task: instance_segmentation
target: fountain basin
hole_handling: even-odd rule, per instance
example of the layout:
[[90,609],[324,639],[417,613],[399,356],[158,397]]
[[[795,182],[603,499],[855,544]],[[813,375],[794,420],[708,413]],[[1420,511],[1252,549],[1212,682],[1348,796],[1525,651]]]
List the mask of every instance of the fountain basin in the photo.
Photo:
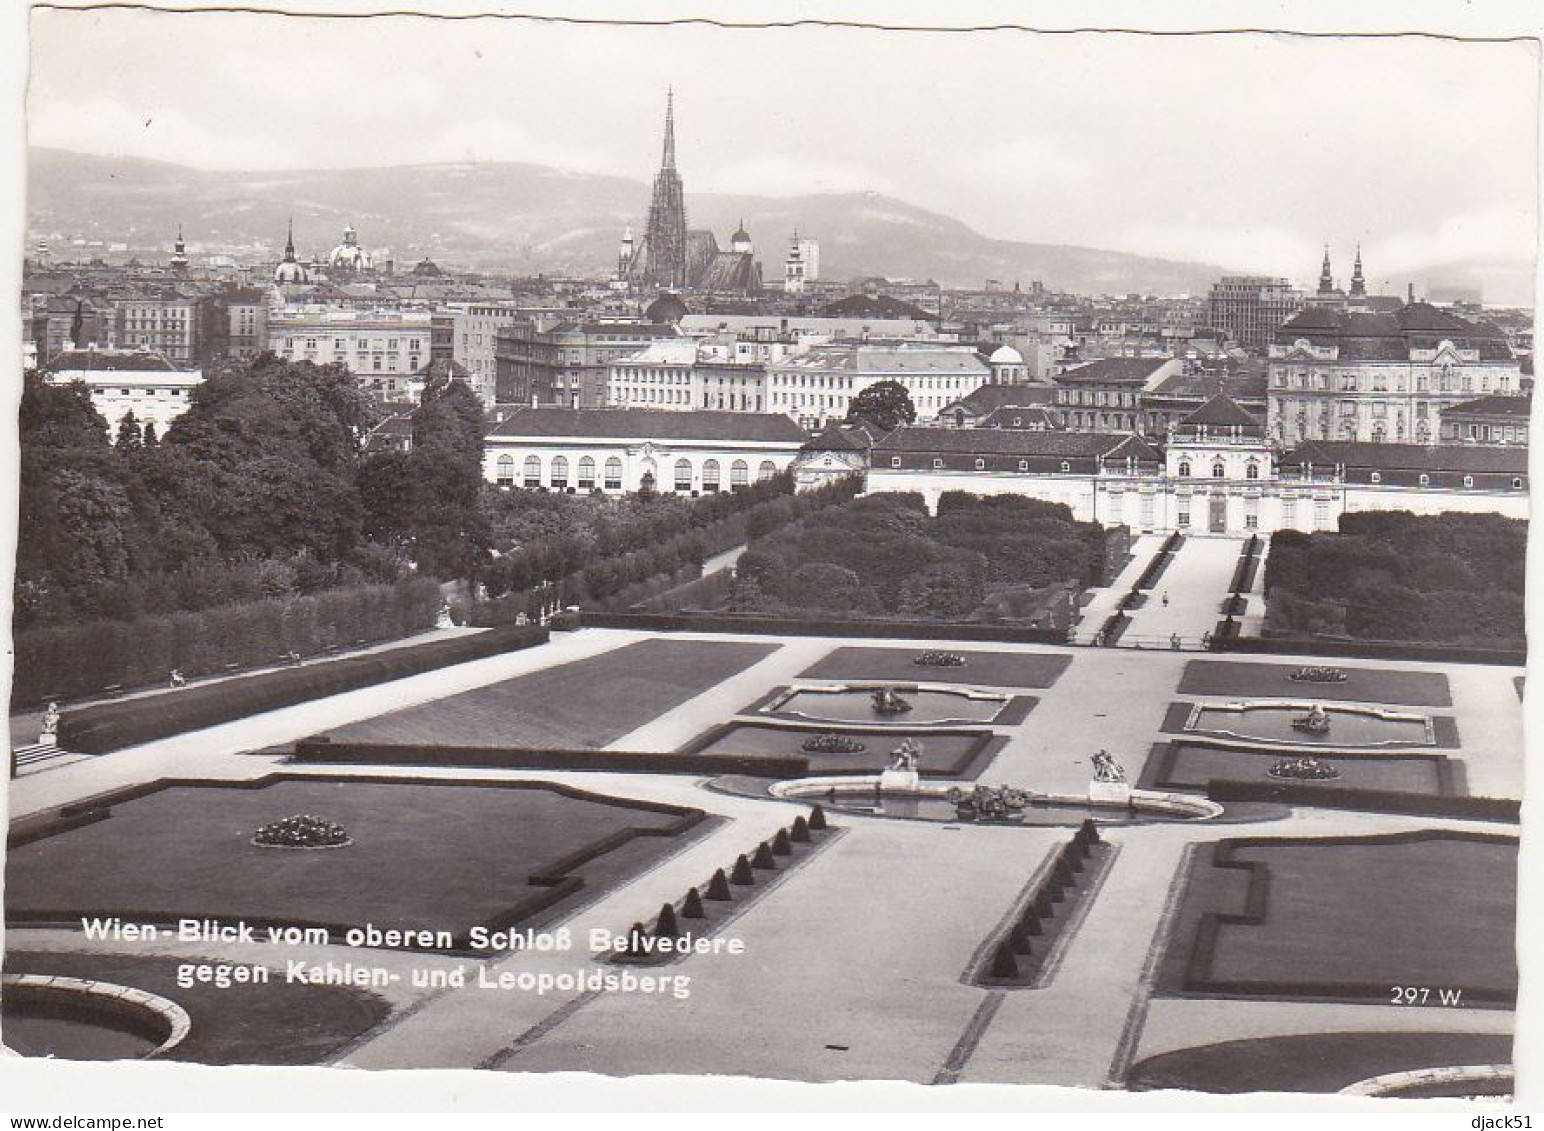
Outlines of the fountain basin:
[[[788,780],[776,783],[769,789],[773,797],[819,803],[834,809],[873,816],[959,823],[958,809],[948,795],[953,787],[969,790],[973,783],[947,782],[925,782],[904,791],[880,790],[880,775],[851,775]],[[1030,792],[1030,802],[1007,819],[982,823],[1031,827],[1074,826],[1089,818],[1106,825],[1144,821],[1183,821],[1211,819],[1221,815],[1224,807],[1207,799],[1186,794],[1132,789],[1129,804],[1093,802],[1087,795]]]
[[1304,716],[1315,705],[1312,701],[1290,702],[1276,700],[1235,702],[1221,705],[1197,704],[1183,726],[1185,732],[1269,746],[1296,747],[1311,746],[1332,749],[1360,749],[1436,745],[1433,721],[1429,716],[1363,706],[1340,704],[1319,704],[1330,718],[1329,730],[1319,733],[1294,728],[1291,722]]
[[[778,694],[761,710],[764,714],[833,723],[906,726],[941,724],[983,723],[995,720],[1011,700],[1010,696],[936,684],[865,683],[829,686],[792,688]],[[897,692],[911,707],[902,713],[884,713],[875,709],[872,696],[878,689]]]

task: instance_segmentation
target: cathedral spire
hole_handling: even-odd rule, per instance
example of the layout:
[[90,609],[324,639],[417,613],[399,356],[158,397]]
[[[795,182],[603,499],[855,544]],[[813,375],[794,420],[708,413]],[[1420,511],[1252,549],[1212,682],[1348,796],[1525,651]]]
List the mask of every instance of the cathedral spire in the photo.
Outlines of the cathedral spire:
[[667,110],[665,124],[662,163],[662,169],[674,170],[676,161],[673,113],[673,87],[668,87],[667,92]]
[[1360,246],[1358,242],[1350,288],[1350,294],[1354,296],[1365,296],[1365,283]]
[[1324,254],[1318,288],[1318,293],[1322,295],[1333,293],[1334,287],[1330,261],[1329,245],[1325,244]]
[[293,238],[293,217],[289,218],[287,238],[285,247],[284,260],[292,263],[295,259],[295,248]]

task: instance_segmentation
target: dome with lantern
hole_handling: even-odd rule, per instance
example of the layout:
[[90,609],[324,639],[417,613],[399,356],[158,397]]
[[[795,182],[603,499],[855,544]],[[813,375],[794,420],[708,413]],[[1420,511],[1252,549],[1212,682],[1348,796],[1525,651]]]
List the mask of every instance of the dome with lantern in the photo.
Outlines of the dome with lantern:
[[327,266],[332,271],[346,274],[372,270],[373,260],[370,254],[359,245],[357,231],[351,223],[345,227],[342,243],[333,248],[327,259]]

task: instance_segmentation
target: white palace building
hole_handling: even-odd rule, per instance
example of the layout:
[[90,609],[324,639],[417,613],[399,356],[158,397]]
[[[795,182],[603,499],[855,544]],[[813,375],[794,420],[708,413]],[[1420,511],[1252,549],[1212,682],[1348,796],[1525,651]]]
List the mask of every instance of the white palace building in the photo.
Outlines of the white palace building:
[[[1173,427],[1161,446],[1140,436],[1019,429],[902,427],[877,442],[869,455],[865,492],[917,492],[935,509],[941,494],[952,489],[982,495],[1013,493],[1066,504],[1079,520],[1128,525],[1135,531],[1230,535],[1281,530],[1336,530],[1340,514],[1395,509],[1422,514],[1459,511],[1499,513],[1514,518],[1528,518],[1527,447],[1450,446],[1310,440],[1282,453],[1273,444],[1263,423],[1221,393]],[[812,444],[800,460],[816,465],[827,455]]]
[[492,425],[484,436],[484,477],[499,487],[578,493],[636,493],[648,481],[657,492],[694,495],[724,491],[773,477],[790,467],[807,435],[786,415],[706,410],[684,412],[639,408],[578,409],[533,406],[512,411]]

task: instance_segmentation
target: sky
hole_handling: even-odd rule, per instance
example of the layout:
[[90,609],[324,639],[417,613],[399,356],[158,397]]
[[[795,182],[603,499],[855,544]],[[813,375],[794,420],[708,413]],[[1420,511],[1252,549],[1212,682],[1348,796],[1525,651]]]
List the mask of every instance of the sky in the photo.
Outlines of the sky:
[[1337,248],[1336,277],[1348,276],[1351,247],[1361,242],[1373,277],[1458,258],[1531,259],[1535,245],[1538,58],[1535,44],[1250,35],[1165,37],[1104,33],[1052,36],[1012,30],[951,34],[822,27],[742,30],[390,18],[326,20],[232,13],[36,10],[31,19],[28,143],[92,153],[140,156],[207,168],[265,170],[506,159],[646,179],[657,166],[665,89],[675,87],[680,168],[688,190],[785,195],[826,191],[874,190],[953,217],[992,237],[1075,244],[1207,262],[1312,281],[1325,241]]

